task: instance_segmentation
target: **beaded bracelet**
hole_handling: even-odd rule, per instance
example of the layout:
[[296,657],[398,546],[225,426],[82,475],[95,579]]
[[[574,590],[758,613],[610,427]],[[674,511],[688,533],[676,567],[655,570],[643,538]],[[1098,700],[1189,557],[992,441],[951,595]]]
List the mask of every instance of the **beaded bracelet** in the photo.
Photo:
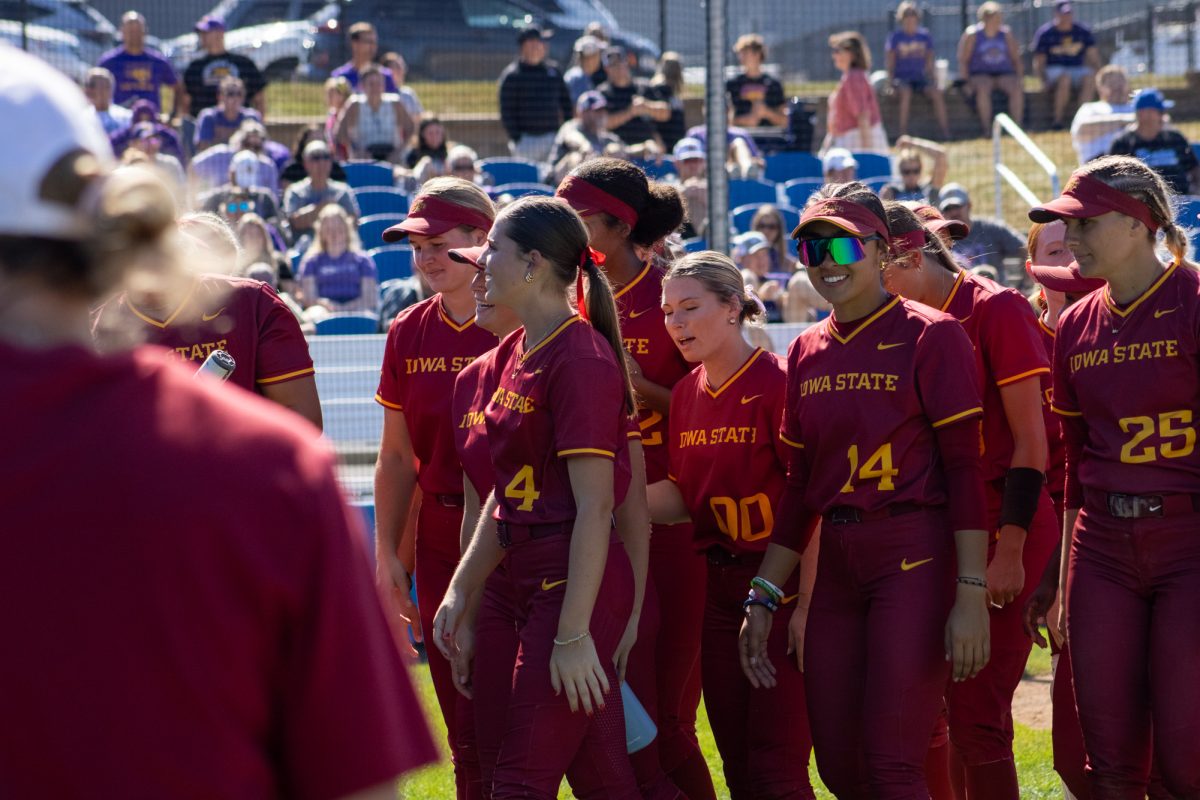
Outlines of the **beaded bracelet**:
[[764,578],[756,576],[751,581],[751,585],[752,589],[759,589],[769,596],[776,604],[780,603],[785,594],[780,588]]
[[590,631],[586,631],[578,635],[565,640],[560,640],[556,638],[552,642],[556,646],[567,646],[583,640],[584,639],[590,637]]
[[986,589],[988,585],[986,579],[967,576],[960,576],[955,579],[958,583],[975,586]]

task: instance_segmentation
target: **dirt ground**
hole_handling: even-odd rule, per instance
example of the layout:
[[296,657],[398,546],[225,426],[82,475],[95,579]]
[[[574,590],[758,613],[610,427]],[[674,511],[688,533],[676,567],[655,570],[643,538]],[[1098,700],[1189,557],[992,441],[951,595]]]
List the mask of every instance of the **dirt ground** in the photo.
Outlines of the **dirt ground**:
[[1051,681],[1050,674],[1036,677],[1027,677],[1022,680],[1015,693],[1012,708],[1014,719],[1021,724],[1036,730],[1050,730],[1052,721],[1051,692]]

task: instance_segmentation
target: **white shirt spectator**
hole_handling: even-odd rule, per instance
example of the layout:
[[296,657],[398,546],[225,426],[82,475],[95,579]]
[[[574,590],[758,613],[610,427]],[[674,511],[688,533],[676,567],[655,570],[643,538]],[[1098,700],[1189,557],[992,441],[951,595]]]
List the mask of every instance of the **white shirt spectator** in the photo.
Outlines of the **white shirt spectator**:
[[[1123,126],[1134,121],[1133,102],[1114,104],[1101,100],[1081,104],[1071,124],[1072,143],[1081,164],[1108,153],[1112,141],[1122,133]],[[1087,136],[1081,129],[1084,124],[1102,121],[1110,121],[1114,124],[1106,131],[1095,135]]]

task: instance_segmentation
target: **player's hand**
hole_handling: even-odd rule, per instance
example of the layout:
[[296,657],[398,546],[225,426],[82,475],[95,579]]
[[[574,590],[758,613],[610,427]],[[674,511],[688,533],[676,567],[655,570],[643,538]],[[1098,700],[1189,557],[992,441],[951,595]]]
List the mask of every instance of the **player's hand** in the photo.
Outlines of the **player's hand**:
[[[598,657],[592,637],[587,637],[563,646],[555,645],[550,658],[550,674],[552,686],[556,695],[566,694],[571,712],[577,712],[581,707],[588,716],[592,716],[596,710],[604,708],[604,695],[609,692],[610,686],[606,673]],[[565,638],[573,638],[573,633]]]
[[783,292],[783,288],[777,280],[772,279],[763,282],[758,288],[757,293],[760,299],[764,301],[775,301],[780,299]]
[[[994,555],[987,567],[986,575],[990,600],[994,604],[1001,607],[1013,601],[1023,591],[1025,580],[1025,573],[1022,561],[1022,546],[1025,538],[1023,530],[1015,526],[1004,526],[1001,531]],[[1022,545],[1009,544],[1013,535]]]
[[[395,558],[385,558],[377,561],[376,574],[377,586],[384,600],[385,608],[396,615],[406,624],[411,627],[414,640],[421,641],[420,621],[416,607],[411,598],[411,582],[408,574],[399,560]],[[416,656],[416,651],[410,647],[410,655]]]
[[962,681],[975,676],[987,663],[990,658],[990,621],[987,609],[987,593],[983,588],[964,584],[957,584],[957,597],[946,624],[944,642],[946,660],[952,662],[952,676],[954,681]]
[[773,620],[771,612],[760,606],[749,606],[739,636],[739,651],[741,664],[743,671],[754,688],[772,688],[776,685],[775,668],[767,655],[767,643]]
[[798,605],[788,622],[788,655],[794,654],[798,668],[802,673],[804,669],[803,657],[806,625],[809,607]]
[[468,624],[463,624],[458,627],[453,636],[449,641],[452,655],[449,659],[455,688],[465,697],[469,699],[473,698],[472,671],[475,648],[474,627]]
[[624,633],[615,650],[613,659],[619,681],[625,681],[626,669],[629,655],[636,642],[639,622],[639,616],[631,615]]
[[1060,593],[1055,592],[1054,602],[1046,614],[1045,619],[1048,634],[1055,647],[1061,649],[1065,640],[1065,631],[1058,628],[1057,621],[1059,617],[1060,603],[1062,598]]
[[1026,601],[1022,613],[1022,624],[1025,634],[1031,637],[1037,646],[1044,649],[1048,646],[1048,641],[1041,635],[1040,624],[1047,619],[1051,608],[1056,600],[1056,591],[1042,580]]
[[464,623],[467,612],[467,598],[452,585],[448,589],[434,616],[432,628],[433,643],[446,659],[453,659],[456,650],[455,639],[461,628],[467,627]]

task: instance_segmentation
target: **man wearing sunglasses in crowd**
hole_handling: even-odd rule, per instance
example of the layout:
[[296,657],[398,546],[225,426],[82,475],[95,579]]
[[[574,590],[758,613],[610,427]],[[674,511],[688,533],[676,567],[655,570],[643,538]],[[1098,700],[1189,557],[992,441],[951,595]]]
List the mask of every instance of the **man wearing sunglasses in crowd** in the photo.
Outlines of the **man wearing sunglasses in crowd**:
[[197,203],[202,210],[215,213],[234,225],[246,213],[254,213],[260,216],[270,225],[278,229],[281,222],[277,204],[272,193],[256,185],[259,177],[259,159],[253,152],[244,150],[236,153],[230,163],[228,183],[202,195]]
[[262,119],[258,111],[244,106],[246,95],[246,87],[242,80],[233,76],[227,76],[221,79],[217,105],[202,111],[197,118],[194,138],[195,152],[199,153],[205,149],[214,145],[228,143],[231,138],[248,119],[261,123]]
[[[316,219],[322,209],[330,203],[338,203],[356,223],[360,215],[360,209],[349,184],[329,179],[333,163],[332,154],[325,140],[312,140],[305,146],[302,160],[308,177],[289,186],[283,197],[283,212],[290,229],[294,248],[303,251],[310,241]],[[363,242],[365,248],[377,247],[380,242]]]

